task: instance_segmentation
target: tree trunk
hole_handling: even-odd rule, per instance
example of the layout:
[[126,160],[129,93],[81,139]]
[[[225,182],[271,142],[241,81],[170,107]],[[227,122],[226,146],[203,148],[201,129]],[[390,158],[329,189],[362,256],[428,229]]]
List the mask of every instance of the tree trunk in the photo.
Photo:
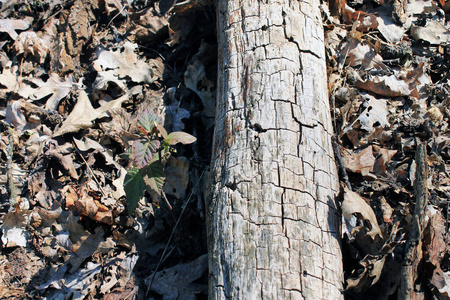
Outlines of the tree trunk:
[[338,190],[338,178],[330,139],[332,132],[328,100],[323,32],[318,0],[295,1],[291,0],[218,0],[218,30],[219,60],[217,110],[210,181],[211,189],[208,201],[208,223],[210,282],[209,294],[211,299],[340,299],[343,278],[338,216],[335,201]]

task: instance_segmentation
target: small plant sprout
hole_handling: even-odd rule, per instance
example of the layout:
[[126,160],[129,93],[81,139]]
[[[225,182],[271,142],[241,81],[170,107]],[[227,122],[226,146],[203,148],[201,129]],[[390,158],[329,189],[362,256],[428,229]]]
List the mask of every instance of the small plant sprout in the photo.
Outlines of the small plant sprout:
[[131,148],[131,157],[133,165],[127,172],[124,182],[124,187],[126,194],[126,198],[128,213],[132,214],[135,210],[146,189],[154,190],[158,195],[161,195],[165,179],[164,172],[165,165],[173,150],[173,146],[178,143],[189,144],[196,142],[196,137],[184,132],[173,132],[169,134],[161,124],[162,120],[155,114],[147,109],[137,119],[137,126],[142,137],[134,142]]

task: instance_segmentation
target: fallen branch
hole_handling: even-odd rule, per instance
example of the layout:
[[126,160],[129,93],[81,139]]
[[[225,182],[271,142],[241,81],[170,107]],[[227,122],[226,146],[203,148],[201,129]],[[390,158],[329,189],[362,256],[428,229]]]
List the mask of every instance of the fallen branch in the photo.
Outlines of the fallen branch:
[[416,152],[416,169],[414,185],[416,200],[413,218],[409,235],[409,239],[406,245],[404,258],[402,266],[400,284],[398,292],[398,299],[410,299],[423,299],[424,296],[421,291],[416,288],[416,282],[418,275],[418,267],[423,255],[422,250],[422,239],[423,235],[425,210],[428,200],[427,175],[427,165],[426,144],[418,144]]

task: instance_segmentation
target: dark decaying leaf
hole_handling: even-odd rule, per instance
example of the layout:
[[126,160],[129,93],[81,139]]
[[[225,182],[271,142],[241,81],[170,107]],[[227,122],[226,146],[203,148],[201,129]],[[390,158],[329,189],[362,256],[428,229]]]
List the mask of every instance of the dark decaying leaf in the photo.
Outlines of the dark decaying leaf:
[[134,142],[132,149],[133,154],[136,165],[139,169],[141,169],[150,163],[154,157],[160,147],[160,143],[159,140],[152,140],[142,139]]
[[184,132],[173,132],[168,135],[167,140],[166,140],[169,145],[174,145],[178,143],[186,144],[190,144],[195,142],[197,140],[196,137]]
[[164,167],[163,163],[159,161],[155,161],[146,167],[141,170],[141,171],[143,175],[143,179],[146,184],[146,185],[159,194],[161,193],[163,185],[165,180],[164,173]]
[[145,183],[143,177],[140,173],[138,168],[132,168],[127,171],[124,182],[124,188],[126,195],[126,199],[128,211],[129,215],[135,210],[140,200],[143,196],[145,188]]

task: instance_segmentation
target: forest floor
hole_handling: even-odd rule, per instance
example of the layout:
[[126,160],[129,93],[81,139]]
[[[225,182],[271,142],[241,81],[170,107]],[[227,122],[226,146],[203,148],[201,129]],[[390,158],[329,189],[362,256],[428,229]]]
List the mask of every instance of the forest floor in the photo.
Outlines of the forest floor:
[[[204,204],[214,122],[217,69],[216,15],[212,0],[134,0],[84,0],[60,1],[0,0],[0,225],[0,299],[207,299],[207,254]],[[411,267],[415,291],[428,299],[448,299],[450,294],[449,202],[450,190],[449,82],[450,26],[445,16],[449,7],[444,1],[384,2],[355,0],[351,2],[337,1],[322,4],[331,111],[335,128],[335,146],[342,184],[343,242],[346,299],[393,299],[402,292],[405,264]],[[142,200],[131,203],[129,199],[145,186],[126,175],[141,154],[135,143],[153,134],[139,123],[150,111],[161,117],[161,123],[167,132],[184,131],[196,137],[198,142],[188,145],[176,145],[160,178],[165,182],[161,194],[149,188]]]

